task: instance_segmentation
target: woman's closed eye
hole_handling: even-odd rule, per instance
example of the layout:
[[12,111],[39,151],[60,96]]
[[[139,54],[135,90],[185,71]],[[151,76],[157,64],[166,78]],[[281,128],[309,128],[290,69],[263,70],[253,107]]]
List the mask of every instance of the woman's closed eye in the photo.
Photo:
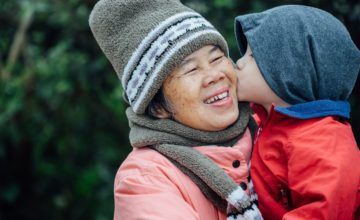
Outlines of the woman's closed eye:
[[215,63],[221,61],[223,57],[224,58],[226,56],[222,55],[220,56],[218,56],[211,60],[210,63]]
[[186,75],[194,72],[198,69],[195,67],[191,68],[189,68],[189,69],[184,71],[184,75]]

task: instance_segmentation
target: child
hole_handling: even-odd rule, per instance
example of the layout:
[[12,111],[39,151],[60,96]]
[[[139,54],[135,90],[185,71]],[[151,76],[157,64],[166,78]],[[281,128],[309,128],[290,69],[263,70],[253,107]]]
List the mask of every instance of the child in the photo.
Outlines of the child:
[[359,71],[360,53],[343,24],[325,11],[305,6],[288,5],[274,8],[264,12],[239,16],[235,20],[236,36],[242,57],[237,61],[238,89],[238,100],[254,102],[253,109],[259,118],[259,130],[251,161],[251,175],[258,198],[260,211],[265,219],[342,219],[346,220],[359,219],[360,154],[348,121],[350,109],[347,100],[354,86]]

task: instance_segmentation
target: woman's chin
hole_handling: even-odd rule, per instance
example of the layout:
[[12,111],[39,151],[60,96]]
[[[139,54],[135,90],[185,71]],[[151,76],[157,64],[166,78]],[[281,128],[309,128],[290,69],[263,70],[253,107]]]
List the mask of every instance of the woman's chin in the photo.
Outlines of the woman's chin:
[[213,120],[211,123],[211,130],[214,131],[220,131],[225,129],[232,125],[234,123],[235,123],[239,116],[239,112],[238,109],[234,110],[234,111],[227,114],[220,115],[212,117],[208,117]]

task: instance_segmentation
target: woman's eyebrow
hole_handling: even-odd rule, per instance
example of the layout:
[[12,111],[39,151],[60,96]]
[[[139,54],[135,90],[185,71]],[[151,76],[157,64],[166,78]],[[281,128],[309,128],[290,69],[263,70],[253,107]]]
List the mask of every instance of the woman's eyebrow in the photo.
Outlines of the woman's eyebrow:
[[211,54],[217,51],[218,50],[220,50],[219,46],[215,46],[217,45],[213,46],[213,47],[209,52],[208,54]]
[[182,67],[188,64],[189,63],[190,63],[196,59],[193,58],[188,58],[190,59],[186,59],[181,62],[179,66]]

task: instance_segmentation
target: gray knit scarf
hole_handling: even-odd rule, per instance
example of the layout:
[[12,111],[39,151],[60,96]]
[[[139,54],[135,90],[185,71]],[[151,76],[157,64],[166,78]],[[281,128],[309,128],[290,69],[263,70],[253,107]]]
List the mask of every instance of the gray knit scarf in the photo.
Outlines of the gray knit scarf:
[[126,109],[126,113],[129,120],[130,129],[130,142],[133,147],[151,147],[166,157],[184,173],[190,177],[208,199],[220,210],[227,213],[228,219],[262,219],[261,214],[252,200],[236,182],[230,177],[219,167],[207,157],[191,147],[194,146],[207,145],[232,146],[242,137],[248,126],[252,132],[256,129],[256,124],[250,115],[250,109],[248,104],[243,103],[239,105],[240,116],[237,121],[229,127],[223,131],[211,132],[203,131],[191,128],[170,119],[153,119],[145,115],[139,115],[134,113],[131,108]]

